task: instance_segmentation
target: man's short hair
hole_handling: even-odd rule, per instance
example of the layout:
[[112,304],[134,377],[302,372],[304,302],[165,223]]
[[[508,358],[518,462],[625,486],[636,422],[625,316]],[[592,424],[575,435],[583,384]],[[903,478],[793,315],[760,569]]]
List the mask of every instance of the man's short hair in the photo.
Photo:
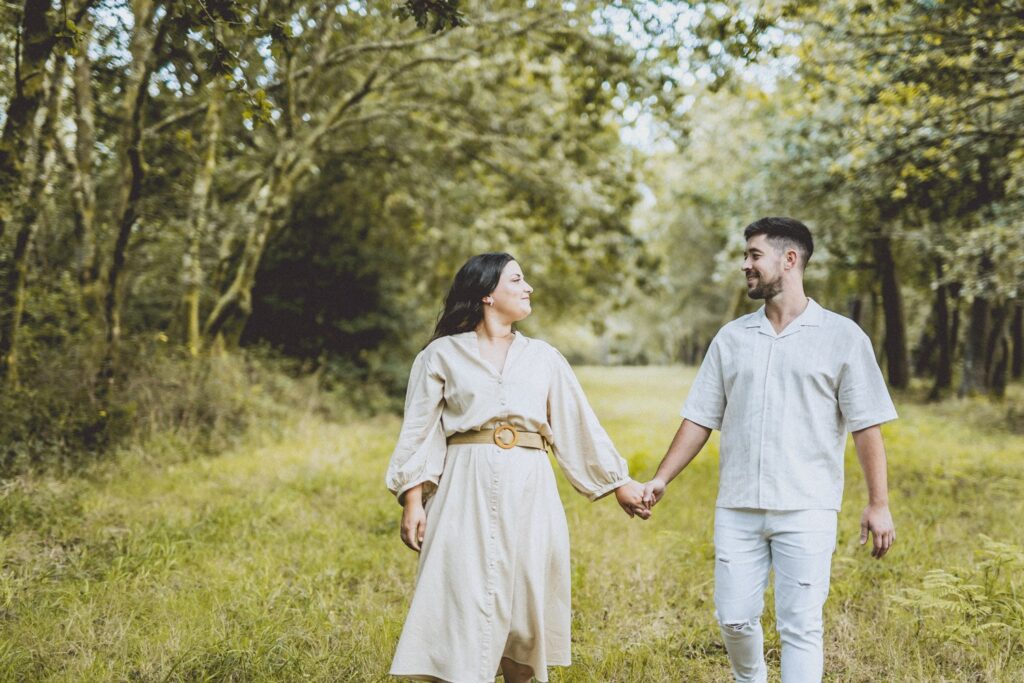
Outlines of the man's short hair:
[[763,235],[776,246],[784,248],[794,248],[801,257],[801,267],[805,267],[813,252],[813,241],[809,229],[800,221],[786,217],[764,217],[748,225],[744,230],[744,238],[748,240],[757,235]]

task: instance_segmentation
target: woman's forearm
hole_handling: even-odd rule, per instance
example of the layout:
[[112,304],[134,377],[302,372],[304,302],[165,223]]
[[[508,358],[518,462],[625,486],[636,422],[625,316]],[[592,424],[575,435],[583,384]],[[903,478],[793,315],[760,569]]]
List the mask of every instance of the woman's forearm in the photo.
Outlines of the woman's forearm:
[[400,501],[404,508],[413,505],[422,505],[423,483],[419,483],[406,491],[402,495]]

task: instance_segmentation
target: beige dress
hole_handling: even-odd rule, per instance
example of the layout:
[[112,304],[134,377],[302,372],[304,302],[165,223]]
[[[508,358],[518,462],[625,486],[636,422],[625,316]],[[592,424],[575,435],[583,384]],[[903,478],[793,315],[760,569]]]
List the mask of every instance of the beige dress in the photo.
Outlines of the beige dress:
[[594,415],[567,361],[551,345],[516,333],[501,373],[481,357],[475,331],[437,339],[418,355],[411,371],[402,429],[386,475],[387,486],[396,496],[423,482],[427,520],[414,595],[391,668],[391,674],[414,679],[466,683],[492,682],[504,656],[531,667],[538,681],[547,681],[547,666],[570,664],[570,569],[567,525],[547,452],[519,447],[505,450],[491,444],[446,446],[446,436],[511,423],[544,435],[552,445],[555,458],[573,486],[593,501],[629,481],[628,468]]

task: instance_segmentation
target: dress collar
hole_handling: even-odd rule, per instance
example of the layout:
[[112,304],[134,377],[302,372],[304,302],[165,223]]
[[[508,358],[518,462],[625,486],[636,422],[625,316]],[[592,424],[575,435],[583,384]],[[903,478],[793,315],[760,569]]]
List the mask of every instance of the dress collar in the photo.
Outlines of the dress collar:
[[474,329],[469,331],[452,335],[453,338],[457,338],[467,353],[475,359],[492,373],[503,378],[507,376],[510,368],[528,343],[528,338],[517,330],[513,330],[513,338],[507,353],[503,367],[500,373],[495,367],[481,356],[477,335]]

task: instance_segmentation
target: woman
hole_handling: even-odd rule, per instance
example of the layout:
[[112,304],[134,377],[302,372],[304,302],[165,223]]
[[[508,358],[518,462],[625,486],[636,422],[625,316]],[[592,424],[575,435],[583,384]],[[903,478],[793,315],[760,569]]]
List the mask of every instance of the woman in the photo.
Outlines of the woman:
[[531,291],[517,262],[507,253],[490,253],[471,257],[457,273],[430,343],[419,353],[412,367],[402,429],[387,472],[386,483],[403,507],[401,539],[420,555],[416,588],[390,673],[419,680],[472,683],[493,679],[499,666],[507,683],[546,679],[548,665],[570,665],[570,568],[567,524],[545,448],[550,445],[558,463],[576,489],[593,500],[612,492],[629,515],[650,516],[642,501],[642,487],[630,479],[628,469],[597,420],[567,362],[552,346],[513,331],[512,325],[531,313]]

